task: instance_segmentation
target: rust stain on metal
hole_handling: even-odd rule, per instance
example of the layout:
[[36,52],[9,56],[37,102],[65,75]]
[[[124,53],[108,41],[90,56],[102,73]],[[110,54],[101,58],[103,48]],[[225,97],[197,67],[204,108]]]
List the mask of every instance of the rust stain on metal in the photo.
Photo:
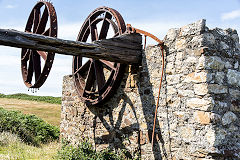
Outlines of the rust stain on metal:
[[[48,76],[52,66],[54,58],[55,53],[39,51],[30,49],[23,48],[21,54],[21,67],[23,80],[25,85],[29,88],[40,88],[46,80]],[[57,37],[57,16],[53,5],[49,2],[43,1],[39,1],[34,7],[31,12],[26,25],[25,32],[32,33],[41,34],[46,36]],[[34,78],[35,82],[33,84],[33,80]],[[49,26],[47,25],[49,22]],[[43,13],[40,12],[43,11]]]
[[[119,86],[123,75],[125,66],[119,63],[102,60],[89,59],[84,63],[83,57],[79,56],[73,56],[73,71],[75,86],[80,97],[89,105],[96,105],[100,104],[104,102],[112,96],[114,91],[116,91],[118,86]],[[126,31],[126,26],[124,21],[120,13],[115,10],[111,8],[105,7],[99,7],[92,12],[86,19],[81,28],[78,36],[77,41],[86,42],[89,38],[91,42],[92,41],[109,38],[111,28],[114,33],[111,37],[115,37],[122,34]]]
[[[145,42],[146,42],[146,38],[147,36],[150,37],[156,41],[157,41],[160,46],[164,46],[162,45],[164,44],[162,40],[158,39],[157,37],[150,33],[142,30],[140,29],[135,28],[130,25],[132,24],[127,24],[127,30],[131,33],[139,33],[144,35],[145,37]],[[144,46],[146,46],[146,43],[145,44]]]

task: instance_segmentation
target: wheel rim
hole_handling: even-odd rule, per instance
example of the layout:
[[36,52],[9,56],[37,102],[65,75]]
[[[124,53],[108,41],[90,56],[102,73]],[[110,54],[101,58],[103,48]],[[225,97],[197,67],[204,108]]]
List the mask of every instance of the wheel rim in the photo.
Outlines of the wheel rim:
[[[23,48],[21,54],[21,67],[23,80],[25,84],[28,88],[40,88],[46,80],[48,76],[51,69],[55,54],[55,53],[51,52],[37,51],[38,50],[27,49]],[[31,12],[26,25],[25,32],[33,33],[38,34],[44,35],[46,36],[57,37],[57,17],[56,12],[53,6],[50,2],[40,1],[34,7]],[[44,66],[41,66],[42,62],[44,62]],[[33,83],[33,78],[35,79],[35,83]],[[41,15],[41,13],[43,9],[43,13]]]
[[[124,66],[119,63],[112,62],[100,59],[98,60],[93,59],[89,59],[84,65],[83,62],[83,57],[79,56],[73,56],[73,67],[74,83],[78,93],[81,98],[89,105],[94,105],[101,104],[111,97],[112,93],[116,90],[120,83],[124,70]],[[93,41],[107,38],[109,33],[109,29],[113,29],[113,37],[120,35],[125,32],[126,28],[125,23],[122,17],[116,10],[106,7],[101,7],[94,10],[87,18],[83,24],[81,28],[78,36],[77,41],[86,42],[89,38]],[[98,25],[101,25],[100,31]]]

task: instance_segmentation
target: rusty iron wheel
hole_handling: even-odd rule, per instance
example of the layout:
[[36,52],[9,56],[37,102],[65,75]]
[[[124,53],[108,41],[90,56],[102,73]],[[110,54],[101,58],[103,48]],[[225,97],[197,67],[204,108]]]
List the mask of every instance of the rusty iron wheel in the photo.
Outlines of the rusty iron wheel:
[[[48,76],[52,66],[54,58],[55,53],[49,52],[40,51],[24,48],[23,47],[21,54],[21,67],[23,80],[25,84],[28,88],[40,88],[46,80]],[[39,34],[47,36],[56,37],[57,37],[57,17],[56,12],[53,6],[50,2],[43,1],[39,1],[33,8],[29,17],[26,25],[25,32]],[[31,83],[34,81],[36,83]]]
[[[111,97],[114,91],[116,91],[121,81],[125,68],[125,66],[119,63],[112,62],[101,59],[97,60],[89,58],[88,60],[80,56],[73,56],[73,69],[74,83],[79,96],[84,100],[87,105],[97,105],[101,104]],[[126,30],[126,26],[124,21],[121,15],[115,10],[111,8],[105,7],[101,7],[94,10],[87,18],[83,24],[80,30],[77,40],[83,42],[99,40],[109,38],[109,36],[114,37],[123,34]]]

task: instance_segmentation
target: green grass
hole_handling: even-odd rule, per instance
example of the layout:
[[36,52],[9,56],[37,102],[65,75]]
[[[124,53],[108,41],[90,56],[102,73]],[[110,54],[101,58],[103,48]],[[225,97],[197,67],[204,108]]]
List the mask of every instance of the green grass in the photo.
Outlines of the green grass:
[[121,160],[128,159],[124,154],[124,152],[120,150],[121,151],[116,152],[108,150],[96,151],[90,143],[86,141],[81,142],[76,146],[75,144],[74,146],[70,144],[71,143],[63,139],[61,149],[58,151],[57,158],[61,160]]
[[54,104],[61,104],[61,97],[57,97],[45,96],[36,96],[30,95],[19,93],[18,94],[14,94],[8,95],[0,94],[0,98],[11,98],[16,99],[27,100],[40,102],[44,102]]
[[60,147],[60,143],[56,142],[57,141],[46,144],[42,144],[42,145],[37,147],[35,146],[25,144],[17,135],[9,133],[10,132],[1,132],[0,135],[0,159],[3,160],[7,160],[11,159],[18,160],[27,160],[31,159],[42,160],[47,160],[56,159],[57,153],[57,151]]

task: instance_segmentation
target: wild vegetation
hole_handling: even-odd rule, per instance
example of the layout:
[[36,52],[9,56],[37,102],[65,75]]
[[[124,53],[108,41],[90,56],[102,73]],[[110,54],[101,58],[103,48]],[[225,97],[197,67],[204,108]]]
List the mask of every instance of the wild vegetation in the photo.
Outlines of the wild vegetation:
[[23,114],[19,111],[8,111],[2,108],[0,108],[0,132],[6,131],[17,135],[25,142],[29,144],[38,145],[42,144],[40,143],[45,143],[56,140],[59,138],[59,128],[55,126],[51,125],[34,115],[27,115]]
[[[19,159],[17,160],[35,159],[44,160],[48,159],[73,160],[77,159],[88,160],[119,160],[126,159],[122,150],[117,153],[107,150],[99,152],[96,151],[91,144],[85,141],[76,146],[71,145],[69,142],[65,141],[59,144],[59,130],[60,114],[60,107],[59,103],[55,97],[41,97],[40,100],[36,100],[39,102],[49,102],[41,104],[43,106],[37,106],[41,103],[35,103],[35,98],[40,96],[33,96],[22,94],[6,95],[0,94],[0,159]],[[3,104],[4,101],[9,101],[5,98],[11,98],[11,101],[7,102]],[[54,103],[58,105],[51,106]],[[38,118],[43,116],[44,120],[40,118]],[[51,100],[52,104],[48,104]]]
[[57,159],[64,160],[104,160],[121,160],[126,159],[124,152],[121,151],[117,153],[109,150],[105,150],[98,152],[95,150],[94,149],[92,145],[86,141],[84,141],[80,143],[76,146],[71,145],[68,141],[63,141],[62,144],[61,148],[58,152],[57,157]]
[[0,132],[0,159],[3,160],[10,160],[8,159],[15,160],[27,160],[31,159],[40,160],[47,160],[56,159],[57,150],[60,148],[60,143],[59,143],[56,141],[45,144],[41,144],[41,146],[36,147],[36,146],[25,144],[22,140],[18,135],[7,132]]

